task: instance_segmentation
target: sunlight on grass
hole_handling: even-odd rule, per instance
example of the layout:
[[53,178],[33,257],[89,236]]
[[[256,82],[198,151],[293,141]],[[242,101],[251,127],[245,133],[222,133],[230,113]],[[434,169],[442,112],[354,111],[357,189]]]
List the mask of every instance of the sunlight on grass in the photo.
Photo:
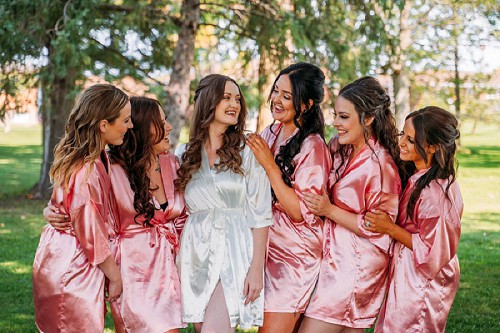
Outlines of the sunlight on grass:
[[30,265],[23,265],[17,262],[10,261],[12,262],[0,262],[0,267],[7,268],[11,272],[17,274],[24,274],[31,273],[32,266]]
[[[460,286],[448,320],[446,333],[477,332],[499,332],[500,288],[497,287],[500,280],[500,180],[500,128],[494,124],[481,124],[474,135],[470,135],[471,123],[465,122],[462,131],[462,141],[463,147],[458,157],[460,164],[458,178],[465,204],[462,222],[462,234],[458,252],[461,269]],[[0,304],[6,304],[0,317],[0,332],[36,332],[31,287],[31,267],[41,231],[45,223],[41,215],[45,201],[28,200],[21,197],[38,180],[41,160],[41,128],[14,128],[10,134],[0,133],[0,178],[2,182],[0,189],[0,288]],[[112,319],[108,310],[105,332],[109,333],[114,332]],[[191,333],[195,331],[191,327],[180,331],[184,333]],[[183,131],[183,140],[187,140],[187,132]],[[254,332],[258,330],[254,329],[249,331],[237,330],[237,332]]]
[[39,124],[38,126],[29,127],[19,126],[13,126],[10,132],[6,133],[0,130],[0,146],[14,146],[37,145],[41,145],[42,141],[42,128]]

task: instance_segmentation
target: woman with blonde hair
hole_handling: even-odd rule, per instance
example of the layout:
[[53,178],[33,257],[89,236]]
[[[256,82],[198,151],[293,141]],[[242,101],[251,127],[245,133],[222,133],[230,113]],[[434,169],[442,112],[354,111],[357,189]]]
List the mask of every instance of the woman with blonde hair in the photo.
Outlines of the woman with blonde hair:
[[54,187],[50,203],[71,219],[71,228],[65,231],[57,230],[50,225],[44,227],[33,265],[33,289],[36,325],[41,332],[102,332],[104,328],[105,300],[114,301],[119,297],[122,291],[122,280],[109,246],[109,232],[114,224],[110,207],[110,192],[109,161],[105,151],[106,145],[121,145],[128,129],[132,128],[131,109],[128,96],[121,90],[111,85],[99,84],[86,89],[78,99],[68,119],[64,136],[56,147],[54,162],[50,170],[50,174]]
[[[123,283],[123,294],[110,305],[116,332],[157,332],[174,333],[186,326],[181,320],[180,283],[175,261],[179,243],[178,235],[185,219],[183,196],[175,190],[173,181],[177,178],[178,162],[174,155],[169,153],[170,144],[168,136],[173,126],[168,122],[158,100],[146,97],[130,97],[134,127],[125,137],[123,145],[110,145],[108,152],[111,162],[110,169],[112,196],[115,203],[115,219],[114,230],[110,238],[112,252],[119,267]],[[65,221],[64,214],[58,214],[55,206],[48,206],[44,212],[45,219],[57,229],[65,230],[71,223]]]
[[237,83],[227,76],[212,74],[202,79],[197,87],[194,98],[195,103],[189,141],[186,145],[179,148],[182,161],[176,185],[178,190],[184,193],[186,207],[189,215],[182,233],[178,264],[181,281],[182,312],[184,321],[194,323],[195,332],[212,333],[235,332],[235,327],[248,328],[254,325],[261,326],[263,321],[263,299],[262,295],[264,268],[268,229],[272,223],[270,184],[265,172],[245,143],[244,128],[247,111],[244,98]]

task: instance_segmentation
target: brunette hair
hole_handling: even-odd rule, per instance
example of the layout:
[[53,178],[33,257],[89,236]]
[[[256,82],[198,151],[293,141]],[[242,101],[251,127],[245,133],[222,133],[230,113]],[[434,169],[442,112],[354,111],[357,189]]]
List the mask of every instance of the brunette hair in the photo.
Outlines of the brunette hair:
[[227,82],[233,82],[238,88],[240,96],[240,103],[241,109],[238,118],[238,123],[228,127],[223,135],[223,140],[222,145],[217,151],[220,161],[215,165],[217,172],[231,170],[236,173],[243,174],[241,152],[244,148],[245,144],[244,127],[247,114],[247,109],[244,97],[238,84],[231,78],[227,76],[218,74],[211,74],[201,79],[195,92],[193,117],[190,130],[189,141],[181,158],[182,162],[178,172],[179,178],[175,180],[176,189],[183,192],[188,182],[192,176],[201,166],[201,153],[205,142],[209,136],[209,127],[215,116],[215,109],[224,97],[225,87]]
[[66,187],[72,174],[86,163],[93,164],[105,147],[102,145],[100,127],[100,121],[107,120],[111,125],[120,115],[120,111],[125,107],[129,100],[128,96],[121,90],[112,85],[106,84],[96,84],[83,91],[77,100],[68,118],[65,129],[65,134],[55,148],[54,153],[54,161],[50,170],[50,176],[54,186],[59,186]]
[[[291,178],[295,170],[295,166],[294,158],[300,151],[301,146],[304,141],[309,135],[318,133],[324,140],[324,117],[320,105],[324,97],[324,87],[325,76],[319,67],[309,63],[300,62],[291,65],[281,71],[273,83],[272,89],[268,97],[269,104],[272,112],[273,107],[272,94],[275,89],[276,82],[283,75],[288,75],[292,86],[292,100],[295,111],[294,119],[294,123],[299,130],[285,145],[281,146],[275,160],[282,173],[282,179],[288,186],[292,187]],[[306,110],[302,111],[301,105],[306,105]],[[276,202],[276,197],[273,190],[273,198]],[[274,121],[270,128],[272,133]],[[311,99],[313,104],[309,106]]]
[[[457,128],[458,122],[454,115],[445,110],[435,106],[428,106],[409,114],[405,119],[411,121],[415,130],[415,150],[424,160],[426,164],[428,164],[426,148],[431,145],[435,147],[435,151],[430,162],[431,165],[428,171],[418,179],[412,192],[407,207],[407,211],[410,217],[413,218],[414,208],[422,190],[430,184],[433,180],[442,179],[448,180],[445,192],[446,199],[450,200],[448,193],[451,185],[456,179],[456,168],[458,168],[458,163],[455,157],[457,147],[456,141],[461,134]],[[415,171],[414,163],[411,171]]]
[[[353,104],[363,130],[365,142],[367,142],[372,134],[376,141],[380,143],[389,153],[398,167],[401,180],[405,185],[408,176],[399,155],[398,136],[398,131],[395,118],[390,108],[391,101],[389,96],[376,78],[367,76],[356,80],[342,88],[339,93],[339,97],[344,98]],[[340,179],[340,167],[343,165],[346,158],[349,145],[340,145],[335,153],[339,153],[342,161],[335,171],[337,175],[337,179]],[[373,117],[373,120],[369,128],[365,125],[365,119]],[[374,147],[369,147],[372,151]]]
[[[109,153],[113,162],[121,165],[126,173],[132,189],[134,193],[134,208],[137,213],[134,218],[136,223],[147,225],[151,225],[150,220],[154,217],[155,209],[152,199],[150,184],[150,180],[148,173],[155,155],[153,147],[164,139],[165,135],[164,118],[160,115],[161,105],[157,100],[145,97],[131,97],[132,121],[134,125],[133,129],[128,131],[123,144],[119,146],[110,146]],[[155,135],[151,136],[151,126],[155,129]]]

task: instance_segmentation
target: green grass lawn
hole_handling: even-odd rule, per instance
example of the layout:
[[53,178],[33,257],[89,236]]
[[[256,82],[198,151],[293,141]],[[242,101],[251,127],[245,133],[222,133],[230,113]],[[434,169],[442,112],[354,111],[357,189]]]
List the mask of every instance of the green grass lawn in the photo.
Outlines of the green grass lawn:
[[[499,285],[500,275],[500,131],[497,125],[482,125],[474,136],[468,134],[468,128],[465,123],[462,133],[463,148],[459,156],[459,180],[465,203],[465,210],[462,222],[462,237],[458,252],[461,265],[461,280],[460,287],[448,320],[447,332],[500,332],[500,290]],[[31,266],[41,230],[44,224],[40,214],[46,202],[26,199],[22,195],[34,185],[38,178],[41,158],[40,128],[14,128],[10,134],[0,133],[0,177],[2,184],[0,191],[0,301],[2,307],[0,314],[0,332],[35,332],[31,287]],[[108,315],[106,326],[106,332],[112,332],[112,322]]]

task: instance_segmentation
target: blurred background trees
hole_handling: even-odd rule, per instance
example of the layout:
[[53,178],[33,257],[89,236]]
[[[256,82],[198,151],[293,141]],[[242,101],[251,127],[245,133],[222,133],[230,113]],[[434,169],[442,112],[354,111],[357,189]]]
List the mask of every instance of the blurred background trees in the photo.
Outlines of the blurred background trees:
[[280,69],[293,62],[306,61],[319,65],[327,75],[325,110],[331,109],[333,97],[341,86],[363,75],[377,75],[393,98],[395,114],[400,125],[408,112],[424,105],[437,104],[456,113],[460,118],[485,119],[500,122],[500,71],[485,67],[481,60],[481,49],[492,46],[500,50],[500,37],[498,33],[499,6],[496,0],[467,1],[443,0],[372,1],[359,0],[88,0],[17,0],[0,2],[0,118],[7,120],[10,113],[22,112],[28,92],[35,90],[43,129],[43,160],[39,184],[32,190],[36,197],[48,194],[49,185],[48,172],[53,159],[53,149],[64,131],[64,123],[78,93],[84,87],[96,82],[110,82],[118,85],[129,93],[153,96],[159,99],[174,127],[171,140],[176,143],[182,129],[189,121],[193,90],[200,78],[211,72],[223,73],[234,77],[241,85],[248,103],[255,126],[261,129],[271,121],[267,99],[271,85]]

